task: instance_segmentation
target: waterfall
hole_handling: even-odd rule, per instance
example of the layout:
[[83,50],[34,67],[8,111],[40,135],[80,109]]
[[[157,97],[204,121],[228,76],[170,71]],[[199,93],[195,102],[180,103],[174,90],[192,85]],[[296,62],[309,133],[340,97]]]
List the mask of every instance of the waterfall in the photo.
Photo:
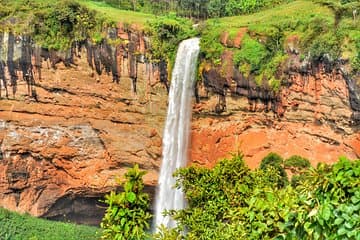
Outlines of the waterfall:
[[175,210],[185,208],[185,200],[181,189],[177,189],[173,188],[175,184],[175,180],[172,176],[173,172],[178,168],[186,166],[187,160],[189,136],[191,117],[191,99],[193,91],[198,53],[199,53],[199,38],[194,38],[182,41],[178,49],[175,65],[173,69],[171,84],[169,95],[169,100],[167,116],[163,137],[163,156],[158,185],[155,213],[155,219],[154,223],[156,228],[162,224],[167,227],[175,227],[176,223],[168,216],[164,217],[162,214],[164,210]]

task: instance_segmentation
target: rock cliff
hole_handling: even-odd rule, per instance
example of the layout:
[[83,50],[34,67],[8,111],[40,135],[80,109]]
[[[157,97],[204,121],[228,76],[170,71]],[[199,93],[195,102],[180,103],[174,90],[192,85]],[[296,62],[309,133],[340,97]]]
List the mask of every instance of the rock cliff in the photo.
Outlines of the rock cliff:
[[[27,37],[0,33],[0,78],[2,82],[0,112],[0,206],[13,210],[53,219],[66,219],[89,224],[98,224],[104,210],[98,200],[117,185],[115,180],[136,162],[149,173],[145,175],[146,191],[154,194],[161,157],[162,131],[166,113],[168,85],[167,80],[167,68],[165,62],[151,63],[145,61],[145,50],[148,46],[147,38],[138,30],[119,25],[117,29],[109,30],[108,37],[114,41],[121,40],[117,46],[104,41],[95,45],[89,41],[77,44],[68,52],[49,52],[39,47],[31,48]],[[194,104],[190,156],[193,163],[211,167],[221,158],[227,157],[231,152],[241,151],[250,166],[255,168],[264,156],[272,151],[280,153],[286,157],[296,154],[309,158],[313,164],[320,162],[335,162],[341,154],[352,158],[360,158],[359,112],[360,108],[358,81],[360,76],[347,76],[345,63],[330,67],[325,61],[304,66],[295,50],[288,49],[289,58],[282,71],[285,81],[277,92],[268,86],[256,84],[253,76],[243,76],[233,65],[231,52],[224,52],[221,66],[204,66],[201,73],[203,80],[198,82]]]
[[[282,84],[278,90],[273,90],[265,80],[261,85],[256,83],[254,75],[244,76],[234,66],[231,52],[226,51],[222,54],[220,67],[207,64],[202,69],[203,81],[199,82],[197,90],[198,102],[194,107],[194,116],[192,130],[192,147],[190,155],[193,161],[201,165],[212,166],[217,160],[228,156],[232,153],[242,152],[249,165],[254,168],[258,166],[262,158],[270,152],[276,152],[286,157],[296,154],[309,158],[314,166],[319,162],[333,163],[338,160],[338,156],[345,155],[351,159],[360,158],[359,107],[359,82],[360,78],[358,74],[351,77],[347,73],[347,63],[342,60],[331,63],[325,58],[317,62],[300,59],[299,52],[291,41],[286,48],[288,59],[278,74],[282,76]],[[226,37],[222,36],[222,44],[227,45]],[[242,28],[238,34],[241,39]]]
[[[147,186],[146,191],[153,193],[161,157],[161,136],[166,110],[167,92],[166,85],[160,83],[160,69],[158,64],[145,63],[140,59],[144,52],[144,39],[140,31],[125,30],[120,26],[116,36],[125,43],[113,48],[104,42],[98,45],[87,43],[81,48],[74,48],[75,52],[60,61],[62,53],[30,48],[32,54],[24,55],[25,43],[22,36],[7,35],[1,43],[3,86],[1,90],[0,119],[0,206],[13,210],[53,219],[64,219],[91,224],[98,224],[104,211],[98,199],[118,185],[116,181],[126,172],[126,168],[136,163],[148,172],[144,179]],[[16,54],[7,49],[15,49]],[[13,37],[19,40],[12,41]]]

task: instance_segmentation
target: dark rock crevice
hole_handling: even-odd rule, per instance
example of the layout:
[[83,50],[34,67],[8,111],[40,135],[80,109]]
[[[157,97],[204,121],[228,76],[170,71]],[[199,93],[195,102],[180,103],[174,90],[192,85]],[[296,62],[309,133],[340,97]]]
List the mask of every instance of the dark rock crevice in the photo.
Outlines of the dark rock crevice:
[[106,209],[106,205],[100,201],[105,196],[102,194],[96,194],[90,195],[88,192],[88,195],[76,194],[68,194],[56,200],[56,201],[50,208],[46,213],[41,216],[42,217],[52,220],[69,222],[68,221],[79,224],[84,224],[96,226],[100,226],[99,225],[104,214]]

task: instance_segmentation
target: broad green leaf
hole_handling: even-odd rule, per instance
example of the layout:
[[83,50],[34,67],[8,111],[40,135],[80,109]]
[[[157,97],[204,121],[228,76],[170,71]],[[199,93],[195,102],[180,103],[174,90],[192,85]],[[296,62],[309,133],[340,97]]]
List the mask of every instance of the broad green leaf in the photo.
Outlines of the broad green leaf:
[[133,192],[128,192],[126,195],[127,200],[131,203],[133,203],[136,199],[136,194]]
[[338,229],[337,234],[341,236],[346,234],[348,230],[346,229],[342,226]]
[[331,213],[331,209],[326,205],[325,205],[322,210],[322,216],[326,222],[327,221],[330,219]]
[[335,219],[334,223],[335,225],[339,225],[345,220],[343,218],[339,217]]

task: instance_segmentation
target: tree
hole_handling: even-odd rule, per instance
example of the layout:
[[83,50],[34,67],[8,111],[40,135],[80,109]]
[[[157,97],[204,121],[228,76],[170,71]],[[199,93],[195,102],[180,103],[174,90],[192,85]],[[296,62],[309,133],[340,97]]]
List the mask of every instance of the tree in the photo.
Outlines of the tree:
[[208,13],[209,17],[221,17],[225,16],[225,7],[227,3],[227,1],[219,0],[209,0],[209,2],[207,8]]
[[109,205],[106,211],[104,218],[102,219],[101,226],[104,230],[103,231],[102,239],[121,240],[137,240],[144,239],[146,235],[146,231],[150,228],[149,222],[152,216],[149,207],[149,198],[148,194],[142,192],[144,187],[142,178],[145,173],[144,171],[140,171],[138,165],[136,165],[125,174],[126,180],[124,187],[124,191],[120,193],[117,193],[113,191],[108,195],[105,196],[104,202]]
[[270,153],[266,156],[265,156],[261,162],[259,169],[265,170],[269,168],[273,168],[277,174],[277,176],[274,176],[274,182],[277,182],[278,187],[283,187],[287,185],[288,181],[287,174],[283,167],[284,162],[283,158],[279,155],[275,153]]

